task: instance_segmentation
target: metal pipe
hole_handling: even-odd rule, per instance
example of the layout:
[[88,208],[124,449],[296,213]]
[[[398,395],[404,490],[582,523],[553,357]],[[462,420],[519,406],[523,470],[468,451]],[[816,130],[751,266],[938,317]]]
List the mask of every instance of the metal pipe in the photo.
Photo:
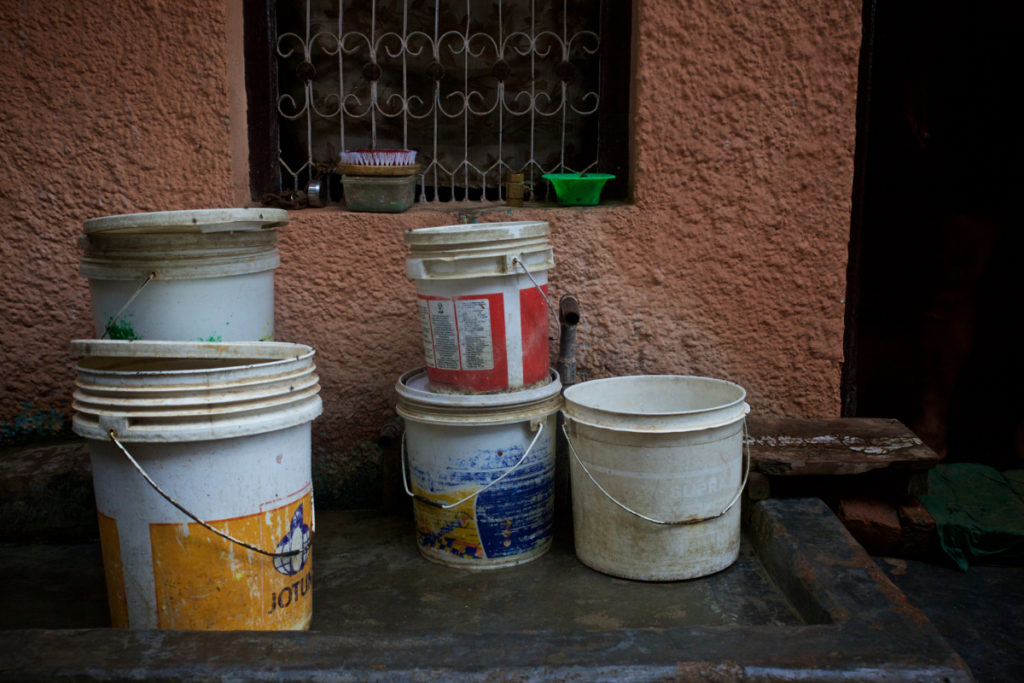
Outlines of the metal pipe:
[[[580,306],[576,295],[566,294],[559,299],[559,316],[560,330],[559,349],[556,367],[561,379],[563,390],[577,382],[576,373],[575,348],[576,344],[576,328],[580,320]],[[571,490],[569,478],[569,469],[567,444],[562,426],[563,417],[560,411],[558,418],[558,427],[556,451],[555,500],[557,519],[571,519]]]
[[377,444],[382,450],[387,450],[391,448],[396,447],[400,440],[404,431],[404,419],[399,416],[391,416],[381,428],[378,435]]
[[560,298],[559,306],[560,337],[558,358],[556,364],[556,369],[560,376],[563,387],[568,387],[576,382],[576,363],[575,359],[576,327],[580,320],[580,310],[578,298],[572,294],[565,294]]

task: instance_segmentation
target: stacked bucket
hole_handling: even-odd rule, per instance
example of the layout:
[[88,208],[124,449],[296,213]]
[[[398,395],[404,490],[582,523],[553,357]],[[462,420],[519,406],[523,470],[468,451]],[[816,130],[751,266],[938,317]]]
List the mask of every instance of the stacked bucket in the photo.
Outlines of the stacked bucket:
[[425,368],[406,373],[397,381],[398,413],[406,419],[402,471],[407,493],[413,497],[419,550],[428,560],[472,569],[517,565],[537,558],[551,547],[557,413],[562,410],[569,457],[576,554],[583,563],[606,574],[638,580],[661,581],[700,577],[728,567],[739,556],[740,499],[749,465],[743,466],[744,419],[749,409],[743,388],[725,380],[671,375],[619,377],[583,382],[567,389],[563,400],[559,376],[548,368],[547,273],[554,265],[546,222],[515,222],[449,226],[407,231],[407,275],[416,282]]
[[[312,612],[311,540],[314,529],[310,427],[322,409],[312,347],[274,342],[273,272],[279,262],[275,228],[288,222],[287,212],[271,209],[233,209],[125,215],[86,221],[81,272],[89,279],[97,339],[75,341],[71,347],[79,357],[72,428],[89,441],[112,623],[119,627],[259,630],[308,628]],[[415,281],[424,364],[397,379],[397,412],[406,420],[402,446],[402,480],[413,501],[418,549],[431,562],[484,570],[523,564],[544,555],[552,541],[558,412],[562,411],[569,453],[576,553],[583,563],[606,574],[641,580],[674,580],[702,576],[729,566],[739,554],[739,499],[746,477],[742,462],[746,392],[731,382],[699,377],[663,376],[617,377],[584,382],[565,390],[549,363],[547,274],[554,264],[548,223],[533,221],[445,226],[406,231],[407,275]]]
[[275,228],[289,222],[286,211],[273,209],[226,209],[122,215],[90,220],[84,225],[82,272],[89,280],[97,339],[72,342],[73,353],[81,357],[73,400],[73,429],[89,443],[112,625],[135,628],[276,630],[308,628],[312,612],[311,536],[314,528],[310,426],[323,409],[310,346],[274,342],[273,274],[279,263]]
[[413,502],[418,548],[425,558],[446,565],[482,569],[517,565],[537,558],[549,549],[552,538],[557,413],[561,407],[561,383],[549,366],[547,273],[554,265],[548,223],[538,221],[455,225],[406,231],[407,275],[415,280],[425,367],[402,374],[397,383],[398,411],[407,425],[402,445],[404,485]]

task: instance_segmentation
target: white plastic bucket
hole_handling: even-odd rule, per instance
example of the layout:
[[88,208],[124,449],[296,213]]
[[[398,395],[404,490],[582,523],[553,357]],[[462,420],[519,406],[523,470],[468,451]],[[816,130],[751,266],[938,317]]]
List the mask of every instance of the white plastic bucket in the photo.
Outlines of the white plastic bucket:
[[88,439],[112,625],[131,628],[284,630],[308,628],[312,612],[311,536],[315,525],[311,479],[310,423],[323,410],[310,346],[268,342],[224,344],[184,342],[73,341],[73,351],[86,357],[80,361],[73,400],[73,431]]
[[407,275],[416,282],[425,363],[431,388],[465,393],[503,391],[545,382],[549,371],[547,273],[554,266],[548,223],[540,221],[456,225],[410,230],[404,234],[411,251],[407,258]]
[[441,564],[472,569],[487,569],[521,564],[540,557],[550,548],[554,510],[555,428],[561,401],[561,382],[552,370],[547,385],[518,392],[475,396],[431,393],[424,368],[404,373],[397,383],[397,412],[405,419],[406,429],[403,439],[403,481],[413,501],[418,549],[425,558]]
[[272,340],[274,336],[274,270],[281,262],[275,244],[278,234],[271,228],[288,223],[287,211],[279,209],[212,209],[118,215],[85,221],[80,245],[83,250],[81,273],[89,280],[96,336],[101,338],[227,341]]
[[656,581],[688,579],[714,573],[731,565],[738,556],[740,539],[740,497],[749,467],[749,455],[744,469],[744,419],[749,410],[742,387],[723,380],[689,376],[655,375],[617,377],[583,382],[565,390],[564,423],[569,444],[572,500],[576,554],[583,563],[601,572],[629,579]]

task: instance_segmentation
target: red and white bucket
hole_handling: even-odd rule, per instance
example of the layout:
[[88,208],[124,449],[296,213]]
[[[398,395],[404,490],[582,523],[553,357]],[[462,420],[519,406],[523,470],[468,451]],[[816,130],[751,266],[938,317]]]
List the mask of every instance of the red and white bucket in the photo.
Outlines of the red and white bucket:
[[443,226],[406,231],[404,240],[411,250],[407,258],[407,275],[416,282],[425,362],[431,390],[477,393],[514,390],[549,380],[547,271],[554,266],[548,222],[528,221]]

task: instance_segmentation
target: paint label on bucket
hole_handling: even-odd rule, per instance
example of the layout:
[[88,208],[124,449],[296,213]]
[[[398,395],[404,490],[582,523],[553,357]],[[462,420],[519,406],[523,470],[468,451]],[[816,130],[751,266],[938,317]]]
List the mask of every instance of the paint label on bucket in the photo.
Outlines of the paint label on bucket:
[[[494,366],[494,353],[491,296],[470,298],[464,297],[443,299],[434,297],[420,299],[421,332],[423,339],[425,358],[429,367],[447,370],[492,370]],[[497,295],[499,310],[501,295]]]
[[429,328],[429,348],[425,349],[426,357],[432,360],[432,367],[449,370],[457,370],[461,368],[459,352],[458,329],[456,325],[455,302],[451,299],[438,299],[432,298],[427,303],[426,309],[425,324],[421,322],[421,327]]
[[430,317],[429,301],[423,298],[419,298],[418,301],[421,329],[421,338],[424,351],[425,359],[427,367],[436,368],[437,366],[434,350]]
[[462,299],[455,302],[459,339],[459,350],[463,369],[472,370],[490,370],[494,368],[493,349],[491,333],[491,311],[488,299]]
[[280,499],[262,504],[259,512],[246,516],[210,522],[211,526],[255,547],[279,553],[296,551],[294,555],[273,557],[251,551],[214,534],[197,523],[149,524],[156,595],[158,627],[176,629],[243,629],[247,630],[296,629],[307,627],[311,616],[312,582],[310,537],[312,525],[312,492],[309,484],[291,497],[294,501],[280,506]]
[[503,295],[499,293],[455,297],[419,296],[420,322],[425,361],[429,369],[450,373],[452,385],[491,390],[496,382],[507,383],[507,367]]

